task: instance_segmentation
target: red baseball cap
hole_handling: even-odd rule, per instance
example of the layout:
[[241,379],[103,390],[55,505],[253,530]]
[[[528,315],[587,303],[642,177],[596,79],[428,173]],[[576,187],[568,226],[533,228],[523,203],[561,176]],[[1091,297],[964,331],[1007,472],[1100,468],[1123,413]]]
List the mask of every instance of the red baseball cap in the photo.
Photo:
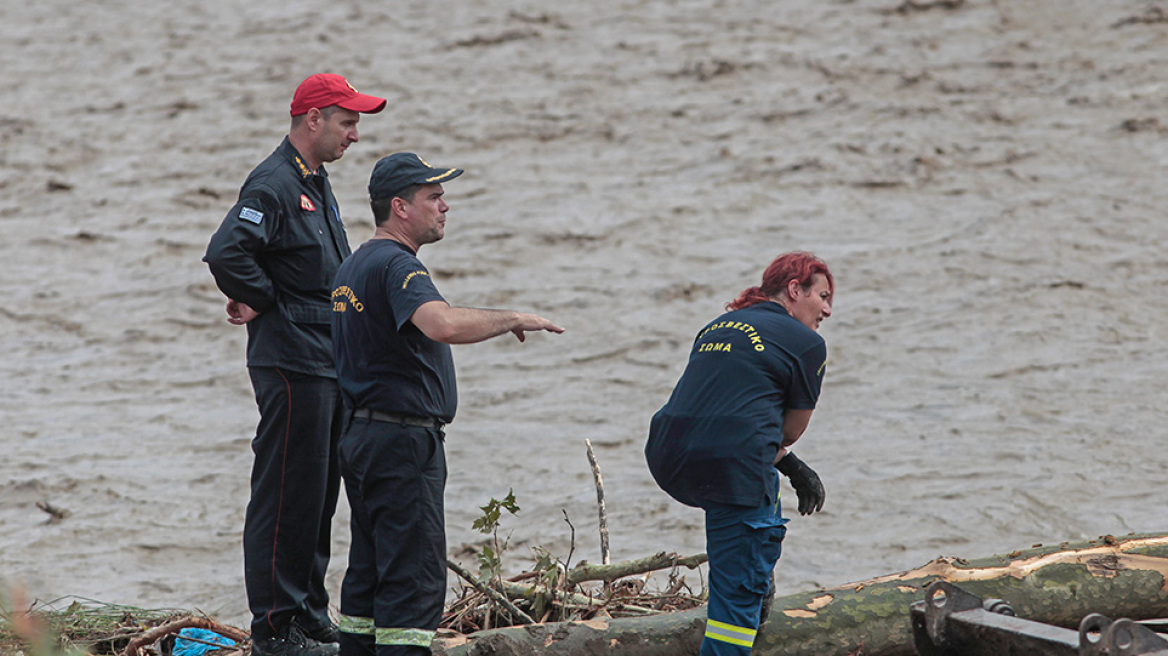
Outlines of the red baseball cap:
[[291,116],[306,114],[312,108],[323,108],[335,105],[351,111],[371,114],[380,112],[387,104],[386,99],[359,93],[342,75],[330,74],[315,74],[304,80],[297,88],[291,102]]

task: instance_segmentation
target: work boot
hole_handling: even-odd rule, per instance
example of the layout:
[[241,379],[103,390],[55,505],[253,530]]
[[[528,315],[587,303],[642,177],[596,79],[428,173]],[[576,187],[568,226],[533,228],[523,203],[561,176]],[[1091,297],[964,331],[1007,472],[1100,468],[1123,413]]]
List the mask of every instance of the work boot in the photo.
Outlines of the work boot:
[[294,620],[288,626],[283,635],[272,638],[258,640],[252,643],[252,656],[336,656],[340,653],[338,643],[321,643],[308,637]]
[[319,643],[337,643],[339,639],[339,631],[338,626],[326,619],[324,624],[310,626],[306,619],[298,619],[294,621],[306,637]]

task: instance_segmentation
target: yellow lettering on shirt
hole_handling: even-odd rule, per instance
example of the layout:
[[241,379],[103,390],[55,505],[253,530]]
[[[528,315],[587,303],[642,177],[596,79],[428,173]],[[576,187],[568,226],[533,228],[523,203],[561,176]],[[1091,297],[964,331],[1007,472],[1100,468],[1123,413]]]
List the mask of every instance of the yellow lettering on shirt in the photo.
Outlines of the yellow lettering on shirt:
[[[724,328],[738,330],[746,334],[756,352],[760,352],[765,351],[765,346],[762,342],[761,336],[752,325],[741,322],[735,322],[723,321],[709,326],[698,336],[697,341],[700,341],[710,332]],[[705,349],[706,344],[702,344],[701,351],[714,350],[720,349]],[[729,351],[729,344],[726,342],[724,351]]]
[[332,291],[333,309],[334,312],[345,312],[350,306],[358,312],[363,312],[364,306],[357,298],[355,294],[351,288],[347,286],[341,286]]
[[407,286],[412,279],[416,276],[428,276],[430,275],[427,271],[423,270],[419,270],[411,273],[407,275],[402,284],[402,289],[406,289]]

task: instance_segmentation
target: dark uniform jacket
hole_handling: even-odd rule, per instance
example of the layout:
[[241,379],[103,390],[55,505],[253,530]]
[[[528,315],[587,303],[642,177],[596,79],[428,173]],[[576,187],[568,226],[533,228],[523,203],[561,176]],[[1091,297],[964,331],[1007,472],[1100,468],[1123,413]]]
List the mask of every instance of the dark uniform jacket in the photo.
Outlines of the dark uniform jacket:
[[325,167],[311,172],[287,137],[280,146],[251,172],[241,189],[238,200],[211,239],[205,258],[220,290],[230,298],[248,305],[261,314],[248,324],[247,362],[249,367],[278,367],[302,373],[335,378],[331,338],[331,282],[341,263],[351,252]]

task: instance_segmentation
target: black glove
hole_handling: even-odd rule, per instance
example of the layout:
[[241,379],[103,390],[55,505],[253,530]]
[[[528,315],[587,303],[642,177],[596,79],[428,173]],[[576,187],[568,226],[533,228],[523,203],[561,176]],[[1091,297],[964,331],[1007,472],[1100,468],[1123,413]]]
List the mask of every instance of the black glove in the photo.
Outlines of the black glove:
[[795,456],[793,452],[789,452],[775,464],[777,470],[789,479],[797,494],[799,503],[798,507],[799,513],[806,516],[822,509],[825,501],[825,489],[818,475],[807,465]]

